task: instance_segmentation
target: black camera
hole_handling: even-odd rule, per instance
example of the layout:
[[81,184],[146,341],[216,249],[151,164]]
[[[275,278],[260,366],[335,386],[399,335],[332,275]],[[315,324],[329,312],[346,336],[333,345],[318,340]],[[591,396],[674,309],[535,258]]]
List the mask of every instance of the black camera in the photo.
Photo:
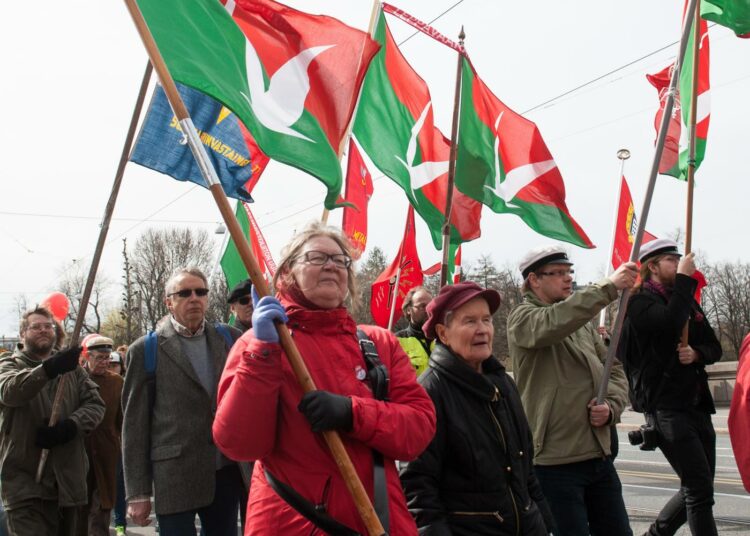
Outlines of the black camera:
[[637,430],[628,432],[628,439],[631,445],[639,446],[640,450],[647,451],[654,451],[657,447],[657,431],[653,425],[649,424],[644,424]]

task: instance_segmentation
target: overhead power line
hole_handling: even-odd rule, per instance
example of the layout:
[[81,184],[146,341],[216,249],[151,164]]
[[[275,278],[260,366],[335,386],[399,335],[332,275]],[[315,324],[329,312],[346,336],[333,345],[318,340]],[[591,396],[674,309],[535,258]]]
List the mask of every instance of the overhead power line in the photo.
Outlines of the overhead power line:
[[[533,106],[521,113],[524,115],[550,104],[574,93],[670,48],[679,44],[679,39],[663,46],[596,77]],[[112,219],[118,221],[135,221],[136,223],[114,238],[108,239],[107,244],[117,240],[132,230],[145,222],[166,223],[182,223],[205,224],[215,223],[215,221],[183,220],[167,220],[151,219],[157,214],[183,197],[195,187],[179,195],[144,218],[127,218],[121,217]],[[67,219],[99,219],[98,217],[88,216],[40,214],[23,212],[0,211],[0,215],[44,217]],[[267,223],[263,226],[274,225],[314,208],[321,206],[323,202],[316,202],[287,215]],[[466,0],[459,0],[426,23],[432,24]],[[399,43],[400,47],[420,32],[416,31]],[[380,174],[372,180],[379,180],[385,176]],[[710,23],[708,27],[713,27],[716,23]],[[297,203],[293,203],[280,209],[289,207]],[[278,212],[279,208],[273,211]]]

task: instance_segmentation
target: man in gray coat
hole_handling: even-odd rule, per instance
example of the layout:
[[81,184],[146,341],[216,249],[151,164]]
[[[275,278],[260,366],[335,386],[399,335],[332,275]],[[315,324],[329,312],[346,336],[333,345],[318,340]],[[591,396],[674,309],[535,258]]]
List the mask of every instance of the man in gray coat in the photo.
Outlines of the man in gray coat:
[[[139,339],[130,346],[123,396],[124,417],[123,432],[124,473],[129,516],[142,527],[149,523],[152,495],[161,536],[182,535],[195,532],[195,515],[199,516],[206,536],[237,535],[238,504],[244,487],[238,465],[222,455],[213,444],[211,429],[216,406],[216,392],[230,346],[224,336],[205,320],[208,298],[208,284],[205,275],[197,269],[183,268],[176,271],[166,285],[166,302],[170,314],[156,330],[155,371],[147,371],[147,336]],[[240,331],[223,325],[221,330],[230,330],[233,340],[240,336]]]
[[[22,315],[20,330],[22,345],[9,357],[0,359],[0,478],[3,504],[7,512],[10,533],[14,535],[73,535],[75,531],[75,507],[87,503],[87,464],[83,436],[100,424],[105,412],[105,405],[98,393],[98,387],[78,364],[81,348],[76,346],[56,353],[52,351],[56,343],[55,321],[48,310],[38,307]],[[68,373],[61,401],[60,421],[48,427],[54,397],[63,373]],[[49,449],[49,456],[40,483],[35,480],[41,449]]]

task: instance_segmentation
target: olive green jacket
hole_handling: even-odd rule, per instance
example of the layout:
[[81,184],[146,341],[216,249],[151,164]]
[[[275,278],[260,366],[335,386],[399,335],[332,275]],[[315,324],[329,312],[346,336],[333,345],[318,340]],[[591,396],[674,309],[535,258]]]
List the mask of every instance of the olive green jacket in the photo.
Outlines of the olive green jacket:
[[60,419],[70,418],[77,425],[77,435],[70,441],[52,448],[40,483],[34,482],[41,451],[35,444],[37,428],[47,424],[56,390],[62,376],[50,380],[38,360],[32,359],[18,348],[12,356],[0,359],[0,489],[4,506],[9,510],[22,501],[33,498],[57,501],[60,507],[82,505],[88,502],[86,478],[88,469],[88,462],[84,447],[84,435],[96,428],[104,417],[105,407],[97,386],[80,366],[64,375],[66,379]]
[[[597,395],[602,375],[606,349],[590,321],[600,310],[617,297],[617,289],[606,279],[577,291],[565,300],[551,305],[541,302],[531,291],[525,294],[524,301],[510,313],[507,326],[510,355],[513,361],[514,375],[533,434],[535,463],[539,465],[554,465],[572,463],[610,455],[610,434],[609,425],[595,428],[590,425],[587,404]],[[606,399],[612,413],[612,422],[617,422],[628,401],[627,392],[627,381],[619,361],[614,361]]]

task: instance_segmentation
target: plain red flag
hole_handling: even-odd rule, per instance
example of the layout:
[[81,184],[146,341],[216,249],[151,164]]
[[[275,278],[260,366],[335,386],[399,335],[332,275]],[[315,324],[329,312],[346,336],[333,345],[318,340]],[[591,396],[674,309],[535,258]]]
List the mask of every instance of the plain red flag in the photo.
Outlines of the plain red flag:
[[[423,285],[423,274],[421,264],[417,253],[413,206],[410,205],[407,216],[407,221],[403,239],[399,253],[389,267],[377,277],[371,288],[371,312],[374,322],[381,327],[388,327],[393,301],[395,299],[394,323],[399,319],[402,313],[401,308],[406,293],[413,287]],[[398,269],[400,265],[401,270],[398,289],[395,289]]]
[[743,341],[740,352],[735,385],[731,402],[728,420],[729,433],[737,466],[745,488],[750,493],[750,334],[748,334]]
[[[618,204],[618,214],[615,229],[611,262],[614,270],[624,263],[629,261],[637,229],[637,219],[631,194],[626,179],[622,176],[621,181],[620,196]],[[657,238],[647,231],[644,231],[642,243],[647,243]]]
[[269,248],[261,231],[250,209],[249,204],[242,202],[249,220],[249,234],[250,244],[254,255],[258,262],[262,272],[266,275],[269,282],[276,272],[276,265],[273,259]]
[[352,245],[354,258],[359,259],[366,248],[367,236],[367,210],[369,200],[373,193],[373,187],[372,178],[353,139],[350,137],[346,183],[346,201],[354,207],[345,206],[343,210],[342,229]]

